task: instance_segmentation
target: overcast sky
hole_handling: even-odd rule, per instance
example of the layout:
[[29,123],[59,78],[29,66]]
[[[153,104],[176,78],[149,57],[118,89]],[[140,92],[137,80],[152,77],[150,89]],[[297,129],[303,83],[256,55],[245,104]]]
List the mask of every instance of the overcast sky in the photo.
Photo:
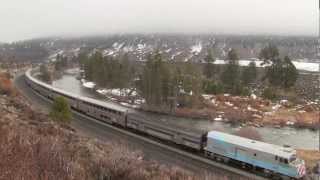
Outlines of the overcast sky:
[[318,0],[0,0],[0,41],[13,41],[46,36],[63,35],[71,35],[75,36],[82,35],[102,34],[115,33],[132,33],[173,32],[196,33],[255,34],[298,35],[316,35],[318,28]]

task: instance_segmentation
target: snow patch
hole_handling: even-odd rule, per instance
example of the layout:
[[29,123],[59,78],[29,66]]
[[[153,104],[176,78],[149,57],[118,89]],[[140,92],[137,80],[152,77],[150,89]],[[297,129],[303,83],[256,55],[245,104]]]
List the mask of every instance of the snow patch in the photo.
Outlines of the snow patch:
[[80,81],[82,81],[82,85],[87,88],[93,89],[96,85],[94,82],[88,82],[83,79]]
[[190,52],[196,55],[200,54],[202,50],[202,48],[203,48],[201,43],[199,43],[190,47],[191,51]]

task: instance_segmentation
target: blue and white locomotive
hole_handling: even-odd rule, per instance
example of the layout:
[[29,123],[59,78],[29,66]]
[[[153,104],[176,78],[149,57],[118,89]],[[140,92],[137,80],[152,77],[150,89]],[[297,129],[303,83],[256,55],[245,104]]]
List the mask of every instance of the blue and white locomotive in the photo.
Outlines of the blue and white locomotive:
[[216,131],[210,131],[207,136],[207,144],[204,150],[205,154],[209,157],[216,158],[226,161],[235,160],[246,166],[251,166],[251,168],[260,168],[267,172],[272,173],[276,173],[290,177],[297,178],[301,178],[306,174],[306,170],[304,161],[298,158],[295,150],[289,147],[284,147],[266,143],[245,138]]

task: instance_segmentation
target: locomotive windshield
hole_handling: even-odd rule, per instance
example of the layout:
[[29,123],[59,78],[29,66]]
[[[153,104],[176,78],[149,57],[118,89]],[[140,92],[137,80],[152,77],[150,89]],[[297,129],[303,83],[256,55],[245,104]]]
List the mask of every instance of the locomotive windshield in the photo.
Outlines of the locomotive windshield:
[[296,155],[292,155],[289,160],[289,162],[293,162],[297,160],[297,156]]

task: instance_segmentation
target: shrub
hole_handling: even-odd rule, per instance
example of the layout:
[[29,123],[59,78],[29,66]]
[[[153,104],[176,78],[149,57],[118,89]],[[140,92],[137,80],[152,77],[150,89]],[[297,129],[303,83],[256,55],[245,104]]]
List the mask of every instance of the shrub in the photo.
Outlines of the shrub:
[[10,76],[11,75],[9,75],[5,73],[1,73],[0,76],[0,93],[2,94],[11,95],[15,95],[16,93],[15,89],[14,88],[10,79],[9,80]]
[[264,90],[262,94],[262,97],[266,99],[273,100],[277,98],[277,96],[274,88],[268,88],[264,89]]
[[54,99],[54,104],[53,102],[52,108],[50,113],[50,117],[54,120],[58,121],[59,122],[70,123],[72,117],[71,112],[70,106],[69,106],[67,101],[63,97],[59,96]]
[[224,87],[223,85],[219,83],[215,83],[212,81],[208,81],[204,83],[204,92],[207,94],[219,94],[224,93]]

